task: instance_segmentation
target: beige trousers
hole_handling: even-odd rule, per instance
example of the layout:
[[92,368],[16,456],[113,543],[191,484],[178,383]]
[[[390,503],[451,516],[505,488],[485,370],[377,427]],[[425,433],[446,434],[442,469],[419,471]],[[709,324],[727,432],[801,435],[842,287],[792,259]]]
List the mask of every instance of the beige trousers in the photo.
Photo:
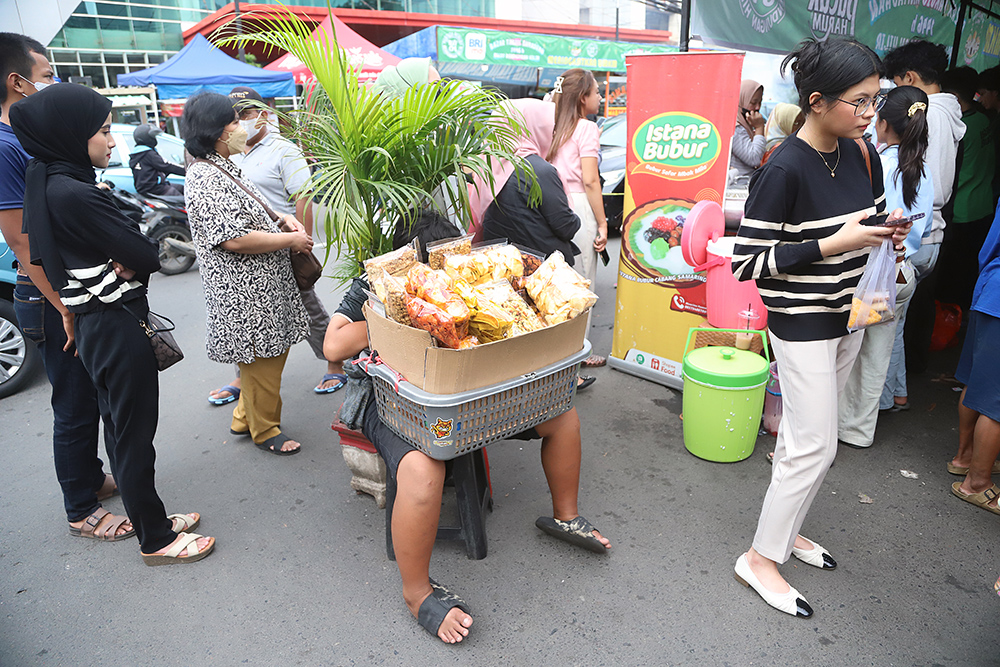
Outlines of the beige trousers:
[[836,454],[838,418],[838,395],[842,391],[853,366],[863,340],[863,332],[856,332],[837,339],[801,342],[783,341],[770,333],[769,338],[777,361],[782,394],[782,418],[779,426],[771,480],[763,503],[753,547],[762,556],[780,563],[788,561],[795,538]]
[[254,442],[258,444],[281,433],[280,427],[282,404],[280,393],[282,372],[288,355],[288,349],[281,354],[270,358],[256,358],[252,363],[239,363],[242,386],[240,396],[233,413],[231,430],[244,432],[249,430]]

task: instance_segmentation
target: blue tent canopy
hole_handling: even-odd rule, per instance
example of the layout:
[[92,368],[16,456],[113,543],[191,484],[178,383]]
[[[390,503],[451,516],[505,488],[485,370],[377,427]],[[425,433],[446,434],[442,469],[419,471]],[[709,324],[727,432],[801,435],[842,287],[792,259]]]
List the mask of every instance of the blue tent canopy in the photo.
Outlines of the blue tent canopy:
[[263,97],[275,97],[294,96],[295,86],[292,74],[288,72],[272,72],[251,66],[230,57],[212,45],[200,34],[196,34],[189,43],[176,54],[164,62],[151,68],[117,76],[118,85],[133,86],[155,85],[160,99],[184,99],[204,90],[227,95],[232,88],[239,85],[252,87]]

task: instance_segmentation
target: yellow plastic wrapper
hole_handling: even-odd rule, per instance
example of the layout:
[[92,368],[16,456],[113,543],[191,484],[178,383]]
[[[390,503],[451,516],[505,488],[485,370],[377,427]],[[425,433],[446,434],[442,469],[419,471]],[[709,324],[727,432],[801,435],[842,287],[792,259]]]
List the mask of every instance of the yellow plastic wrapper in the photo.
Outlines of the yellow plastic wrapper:
[[500,305],[494,302],[479,288],[473,287],[462,280],[457,280],[453,290],[460,296],[472,312],[469,323],[469,331],[477,337],[480,342],[492,342],[507,337],[515,320],[515,316]]
[[462,326],[467,326],[471,313],[464,301],[454,292],[452,280],[443,271],[435,271],[422,264],[417,263],[411,267],[407,275],[406,289],[408,293],[416,296],[440,308]]
[[513,317],[513,322],[507,334],[508,338],[545,328],[545,323],[531,307],[511,286],[507,280],[502,280],[478,288],[490,302],[498,305]]
[[548,325],[554,325],[574,318],[595,304],[598,297],[589,289],[590,283],[567,264],[561,252],[557,251],[549,256],[534,273],[525,280],[525,287],[542,317]]
[[468,255],[452,255],[445,258],[444,263],[444,271],[454,279],[462,279],[471,285],[476,286],[500,280],[507,280],[524,275],[524,265],[521,257],[521,253],[516,247],[509,245],[491,247],[476,251]]

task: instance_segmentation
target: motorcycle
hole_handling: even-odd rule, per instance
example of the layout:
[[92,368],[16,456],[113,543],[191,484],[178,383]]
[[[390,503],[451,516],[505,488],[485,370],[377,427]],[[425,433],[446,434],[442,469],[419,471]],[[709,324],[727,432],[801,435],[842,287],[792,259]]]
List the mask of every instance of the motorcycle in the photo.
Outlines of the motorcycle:
[[137,195],[115,187],[112,183],[109,192],[119,209],[124,214],[138,224],[142,232],[159,244],[160,272],[166,275],[173,275],[185,272],[195,263],[195,252],[186,212],[182,201],[148,195]]

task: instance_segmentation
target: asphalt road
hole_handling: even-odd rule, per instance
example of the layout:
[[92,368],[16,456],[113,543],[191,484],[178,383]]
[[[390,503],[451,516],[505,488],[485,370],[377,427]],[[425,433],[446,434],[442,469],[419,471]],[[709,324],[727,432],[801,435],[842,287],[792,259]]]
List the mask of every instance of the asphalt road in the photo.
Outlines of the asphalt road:
[[[430,573],[469,602],[476,620],[469,638],[459,646],[445,646],[418,627],[401,602],[397,568],[384,555],[383,515],[370,497],[353,493],[336,436],[329,429],[341,396],[315,396],[312,389],[324,369],[303,343],[292,349],[284,376],[284,429],[304,442],[302,455],[280,459],[228,435],[229,409],[209,406],[205,395],[230,379],[230,368],[207,361],[204,351],[204,305],[198,272],[152,279],[152,307],[174,319],[187,360],[161,374],[157,485],[169,512],[201,511],[203,533],[217,537],[216,554],[193,566],[148,568],[139,560],[137,542],[106,543],[69,537],[51,459],[49,388],[41,376],[26,391],[0,401],[0,437],[4,452],[0,480],[0,665],[616,665],[1000,665],[995,582],[1000,570],[997,517],[953,498],[945,463],[956,449],[956,393],[931,378],[954,368],[956,349],[938,355],[929,373],[911,379],[912,411],[884,417],[872,450],[842,449],[807,519],[803,533],[829,548],[841,566],[830,573],[791,560],[782,570],[817,610],[812,620],[799,620],[773,610],[733,579],[733,561],[749,546],[768,479],[771,438],[762,435],[751,458],[732,465],[708,463],[686,453],[681,436],[681,394],[617,371],[597,368],[598,383],[576,399],[583,423],[584,451],[581,509],[614,543],[607,558],[574,549],[541,534],[532,523],[550,507],[535,443],[503,442],[489,447],[495,508],[487,523],[490,555],[483,561],[469,561],[459,543],[438,543]],[[615,265],[601,269],[592,340],[598,352],[610,351]],[[340,298],[327,278],[318,287],[331,312]],[[120,498],[105,505],[121,512]]]

